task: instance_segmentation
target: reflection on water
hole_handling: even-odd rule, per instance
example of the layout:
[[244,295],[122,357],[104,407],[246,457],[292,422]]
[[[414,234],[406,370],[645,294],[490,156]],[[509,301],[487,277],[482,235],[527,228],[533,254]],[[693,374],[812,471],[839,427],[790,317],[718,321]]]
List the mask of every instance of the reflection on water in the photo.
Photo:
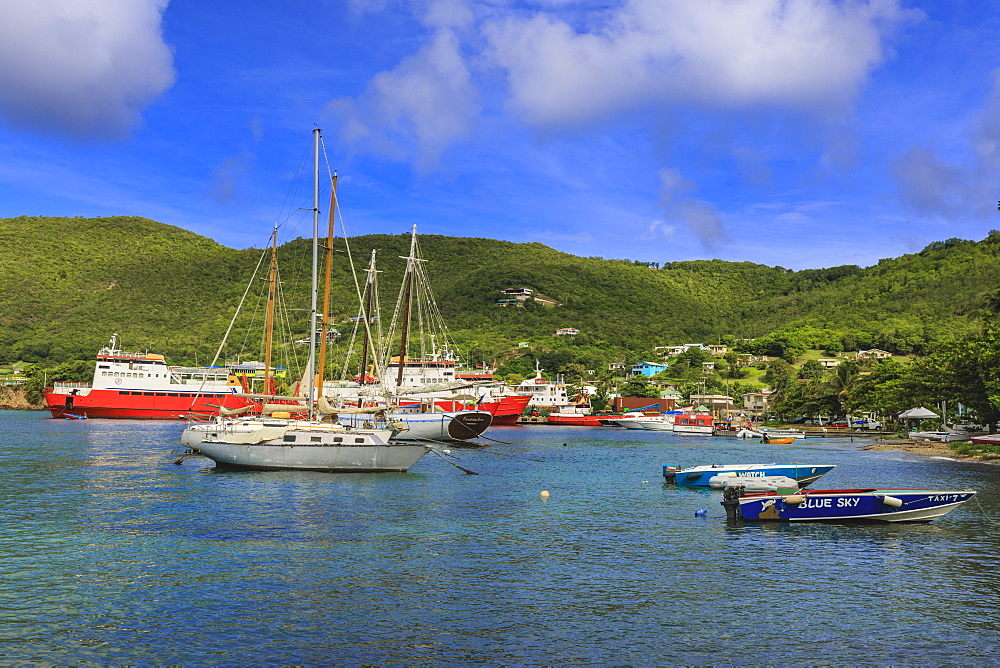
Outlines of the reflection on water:
[[[722,438],[686,437],[602,428],[509,427],[491,429],[491,436],[510,444],[458,451],[462,465],[482,474],[469,477],[435,457],[425,457],[407,474],[344,474],[221,472],[199,458],[173,463],[180,424],[50,420],[40,413],[0,412],[0,453],[4,508],[0,652],[10,663],[596,663],[600,664],[713,663],[995,663],[998,532],[997,468],[855,449],[858,443],[828,440],[774,446]],[[784,461],[838,464],[816,487],[884,486],[976,489],[986,515],[972,502],[931,524],[871,526],[752,524],[728,528],[718,492],[665,485],[662,465]]]

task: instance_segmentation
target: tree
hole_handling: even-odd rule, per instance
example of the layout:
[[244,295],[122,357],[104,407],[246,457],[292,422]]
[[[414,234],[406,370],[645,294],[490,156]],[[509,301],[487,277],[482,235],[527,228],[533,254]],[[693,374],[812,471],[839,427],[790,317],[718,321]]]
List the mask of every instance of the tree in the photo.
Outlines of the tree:
[[620,394],[624,397],[634,397],[659,398],[659,391],[656,387],[649,385],[649,379],[640,373],[639,375],[628,378],[620,387]]
[[767,366],[763,379],[775,393],[779,393],[787,389],[790,384],[795,380],[795,373],[792,365],[783,359],[779,358],[770,362]]
[[824,374],[825,370],[821,364],[816,359],[810,359],[805,362],[798,372],[798,378],[803,379],[808,379],[819,378]]

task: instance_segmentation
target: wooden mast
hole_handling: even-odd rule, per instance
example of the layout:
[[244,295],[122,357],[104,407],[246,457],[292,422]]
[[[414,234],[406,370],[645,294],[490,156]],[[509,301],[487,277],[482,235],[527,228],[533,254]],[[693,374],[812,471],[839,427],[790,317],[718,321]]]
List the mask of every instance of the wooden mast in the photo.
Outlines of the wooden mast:
[[413,225],[412,230],[410,254],[407,260],[404,294],[404,307],[401,334],[401,338],[396,390],[402,386],[403,375],[408,345],[409,325],[412,297],[412,287],[414,268],[416,260],[416,225]]
[[326,354],[329,318],[329,311],[331,296],[330,292],[333,245],[335,230],[335,215],[337,203],[336,192],[338,178],[335,172],[332,178],[331,200],[327,242],[325,248],[325,263],[323,308],[321,316],[321,326],[319,356],[318,363],[315,370],[315,385],[318,389],[321,397],[323,392],[323,379],[326,361]]

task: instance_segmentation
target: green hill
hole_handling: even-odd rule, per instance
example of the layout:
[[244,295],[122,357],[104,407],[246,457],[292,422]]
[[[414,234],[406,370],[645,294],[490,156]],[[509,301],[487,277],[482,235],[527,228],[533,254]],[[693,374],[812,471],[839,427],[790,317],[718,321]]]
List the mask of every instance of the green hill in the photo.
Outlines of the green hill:
[[[916,352],[946,333],[967,329],[984,293],[998,288],[1000,232],[978,242],[954,239],[930,245],[921,252],[883,261],[872,267],[847,266],[798,272],[746,262],[698,261],[669,263],[658,270],[632,261],[575,257],[536,243],[518,244],[487,239],[422,236],[420,241],[439,306],[456,339],[471,360],[496,360],[525,340],[540,348],[558,349],[588,367],[610,360],[635,361],[652,356],[652,346],[698,341],[771,336],[775,344],[817,349],[864,344],[902,353]],[[172,363],[204,362],[213,355],[262,252],[231,249],[184,230],[138,217],[70,218],[24,217],[0,220],[0,362],[15,359],[51,363],[90,357],[117,331],[128,349],[145,348],[165,353]],[[364,264],[371,248],[379,248],[382,294],[388,310],[395,298],[409,242],[408,235],[370,235],[350,239],[352,255]],[[299,238],[279,248],[284,293],[290,305],[307,304],[311,242]],[[342,253],[337,253],[334,271],[334,314],[339,327],[357,311],[353,282]],[[546,307],[529,302],[526,308],[503,308],[495,305],[502,288],[527,287],[560,301],[560,306]],[[559,327],[575,327],[582,333],[569,341],[552,336]],[[293,334],[305,334],[307,318],[300,312],[289,325]]]

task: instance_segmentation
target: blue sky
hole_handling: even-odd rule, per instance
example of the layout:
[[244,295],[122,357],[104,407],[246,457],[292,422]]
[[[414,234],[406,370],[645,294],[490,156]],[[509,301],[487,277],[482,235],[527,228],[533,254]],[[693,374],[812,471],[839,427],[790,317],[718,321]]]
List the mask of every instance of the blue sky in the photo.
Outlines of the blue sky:
[[996,2],[777,0],[466,1],[446,0],[396,1],[34,0],[0,3],[0,217],[134,215],[185,228],[235,248],[265,245],[272,225],[281,221],[283,238],[309,235],[308,223],[287,213],[307,204],[293,188],[315,126],[323,129],[325,153],[340,176],[340,202],[351,234],[419,232],[537,242],[574,255],[661,262],[717,258],[801,269],[849,264],[870,265],[951,237],[980,240],[1000,224],[1000,8]]

